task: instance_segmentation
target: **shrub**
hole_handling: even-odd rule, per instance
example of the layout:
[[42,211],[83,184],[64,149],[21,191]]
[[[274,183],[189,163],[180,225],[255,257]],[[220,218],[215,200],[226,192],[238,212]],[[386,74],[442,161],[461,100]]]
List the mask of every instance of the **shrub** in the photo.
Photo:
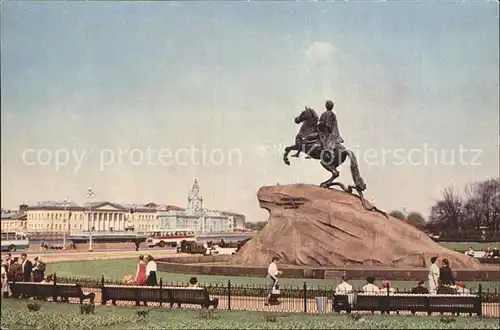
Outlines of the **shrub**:
[[28,311],[33,312],[39,311],[41,308],[41,304],[36,302],[32,303],[27,304],[27,307]]
[[202,309],[204,310],[200,311],[198,318],[201,319],[217,319],[221,317],[217,315],[216,315],[213,309]]
[[271,313],[266,313],[264,317],[265,321],[268,322],[277,322],[277,316]]
[[445,324],[450,324],[456,322],[456,320],[453,316],[447,315],[440,317],[440,321]]
[[352,321],[360,321],[362,319],[362,315],[360,314],[354,313],[350,313],[352,314],[348,314],[348,318]]
[[149,310],[140,310],[136,311],[136,314],[139,319],[145,319],[149,316],[150,312]]
[[93,304],[81,304],[80,307],[80,314],[94,314],[95,310],[95,304],[91,303]]

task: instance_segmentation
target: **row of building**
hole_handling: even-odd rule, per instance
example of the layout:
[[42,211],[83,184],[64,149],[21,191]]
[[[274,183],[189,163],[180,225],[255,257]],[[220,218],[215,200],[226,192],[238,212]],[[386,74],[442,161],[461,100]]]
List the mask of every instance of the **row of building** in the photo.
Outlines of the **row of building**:
[[146,231],[179,230],[187,230],[206,233],[215,232],[228,232],[244,230],[245,216],[241,214],[205,209],[203,207],[203,199],[200,194],[199,184],[195,178],[186,208],[169,205],[159,205],[152,203],[143,205],[133,204],[121,204],[107,201],[99,202],[93,202],[82,205],[78,205],[72,202],[40,202],[35,206],[20,205],[19,210],[2,214],[2,231],[21,231],[35,234],[40,233],[63,233],[87,231],[123,231],[127,230]]

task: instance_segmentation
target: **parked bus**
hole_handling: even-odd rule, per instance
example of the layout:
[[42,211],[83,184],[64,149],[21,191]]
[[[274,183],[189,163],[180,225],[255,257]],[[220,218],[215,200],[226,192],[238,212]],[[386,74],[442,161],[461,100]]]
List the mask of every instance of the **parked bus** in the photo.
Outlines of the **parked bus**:
[[176,246],[180,245],[182,241],[191,242],[196,242],[196,237],[194,231],[158,231],[151,234],[146,241],[147,244],[150,248],[158,246],[162,248],[166,246],[176,247]]
[[8,251],[13,252],[19,249],[29,249],[29,240],[28,236],[24,233],[12,232],[1,232],[1,251]]

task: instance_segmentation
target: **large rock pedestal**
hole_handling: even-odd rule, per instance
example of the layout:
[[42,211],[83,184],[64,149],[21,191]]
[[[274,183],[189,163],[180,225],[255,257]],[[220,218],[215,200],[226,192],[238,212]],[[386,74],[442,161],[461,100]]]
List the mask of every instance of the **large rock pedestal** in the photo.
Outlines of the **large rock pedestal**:
[[[334,189],[326,189],[311,185],[291,185],[263,187],[257,192],[260,206],[270,212],[269,222],[257,235],[240,250],[230,262],[231,264],[250,266],[266,266],[274,255],[280,255],[282,264],[312,267],[323,267],[334,268],[339,267],[372,266],[405,268],[414,267],[428,267],[432,256],[449,259],[453,268],[480,268],[480,263],[475,259],[444,248],[432,240],[426,234],[398,219],[390,216],[388,219],[378,212],[364,210],[359,197]],[[298,209],[285,209],[283,198],[305,198]]]

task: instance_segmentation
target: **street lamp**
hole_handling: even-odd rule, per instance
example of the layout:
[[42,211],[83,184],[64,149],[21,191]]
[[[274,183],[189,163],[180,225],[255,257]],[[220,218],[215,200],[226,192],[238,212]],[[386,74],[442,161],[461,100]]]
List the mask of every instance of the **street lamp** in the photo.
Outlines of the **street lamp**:
[[69,203],[67,198],[65,198],[63,202],[64,207],[63,232],[63,249],[66,250],[66,243],[67,225],[70,226],[69,223],[69,216],[67,212],[67,208]]
[[[91,252],[93,251],[92,232],[94,228],[90,226],[91,222],[92,213],[91,212],[91,204],[89,201],[89,215],[88,220],[89,240],[89,252]],[[95,193],[93,191],[91,187],[89,187],[86,194],[85,195],[86,198],[90,199],[94,197],[95,197]]]

